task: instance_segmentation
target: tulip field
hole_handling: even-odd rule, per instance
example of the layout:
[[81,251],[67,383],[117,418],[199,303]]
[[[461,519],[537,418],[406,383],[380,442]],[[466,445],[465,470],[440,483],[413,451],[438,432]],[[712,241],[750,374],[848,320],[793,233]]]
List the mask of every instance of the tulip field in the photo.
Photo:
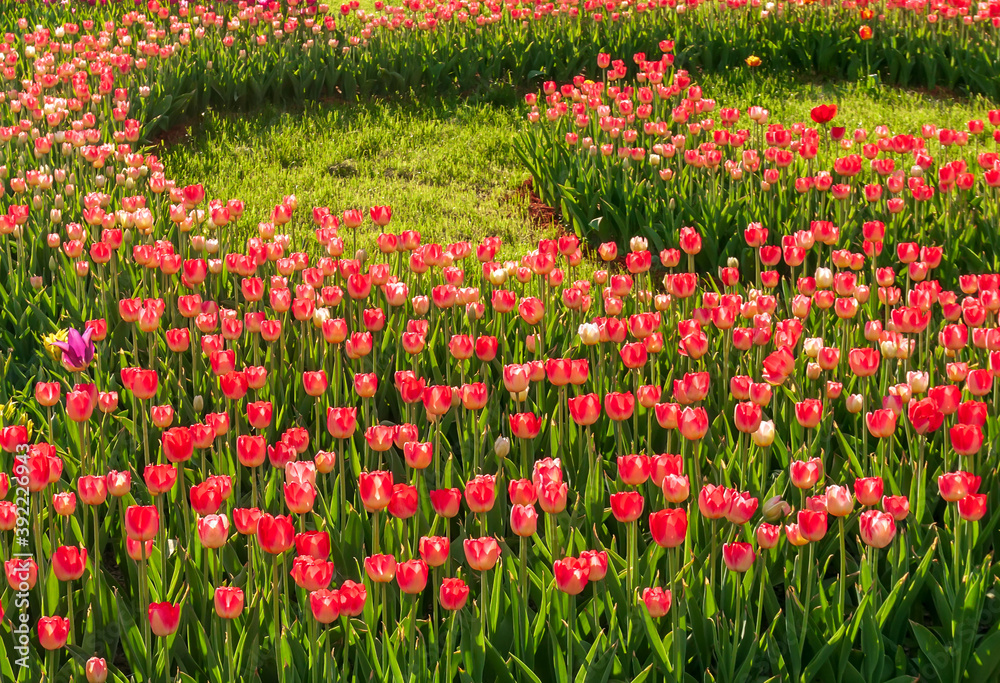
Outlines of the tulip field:
[[313,683],[906,682],[1000,682],[1000,475],[1000,2],[645,0],[321,2],[310,0],[0,1],[0,682]]

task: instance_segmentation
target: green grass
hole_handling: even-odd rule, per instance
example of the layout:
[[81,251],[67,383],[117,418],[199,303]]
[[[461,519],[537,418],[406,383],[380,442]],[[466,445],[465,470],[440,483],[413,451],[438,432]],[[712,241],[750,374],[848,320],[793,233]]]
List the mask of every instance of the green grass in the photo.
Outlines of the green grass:
[[418,229],[427,241],[477,240],[496,234],[520,251],[554,231],[530,228],[526,200],[512,193],[528,176],[513,152],[512,140],[524,124],[520,110],[489,104],[471,104],[456,100],[436,103],[374,103],[359,105],[313,104],[300,111],[283,112],[269,109],[248,116],[208,111],[187,137],[161,151],[169,175],[182,184],[202,182],[209,198],[244,200],[250,227],[268,218],[272,207],[289,194],[296,195],[300,208],[296,226],[311,229],[311,207],[327,206],[336,212],[385,204],[393,208],[392,230]]

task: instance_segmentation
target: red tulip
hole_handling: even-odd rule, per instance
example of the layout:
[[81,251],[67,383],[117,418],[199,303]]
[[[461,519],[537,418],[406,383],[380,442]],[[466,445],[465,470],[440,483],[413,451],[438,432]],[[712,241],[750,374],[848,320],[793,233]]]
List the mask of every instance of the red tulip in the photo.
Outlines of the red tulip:
[[307,555],[295,557],[290,575],[298,587],[310,592],[327,588],[332,580],[334,569],[334,563]]
[[176,482],[178,472],[175,466],[167,464],[163,465],[147,465],[144,471],[144,479],[151,496],[156,496],[170,491]]
[[338,439],[348,439],[352,437],[357,427],[357,408],[342,408],[328,408],[327,415],[327,424],[328,430],[333,438]]
[[511,507],[510,520],[511,529],[518,537],[529,537],[535,534],[537,530],[537,514],[533,506],[529,505],[515,504]]
[[244,607],[244,594],[243,590],[237,587],[224,587],[220,586],[215,589],[214,596],[214,605],[217,616],[224,619],[235,619],[242,614]]
[[969,493],[963,498],[959,500],[957,505],[959,513],[962,519],[969,521],[978,521],[983,518],[986,512],[987,498],[986,494]]
[[827,531],[827,512],[808,510],[800,510],[797,517],[799,531],[806,540],[815,542],[821,540],[825,535]]
[[634,396],[629,392],[611,392],[606,395],[604,403],[606,412],[609,418],[614,421],[625,421],[632,417],[634,411],[635,401]]
[[456,488],[447,489],[431,490],[428,494],[432,507],[437,515],[448,518],[454,517],[458,514],[462,497],[462,492]]
[[790,465],[790,477],[792,484],[796,487],[804,490],[812,488],[819,480],[823,475],[823,467],[822,460],[818,458],[813,458],[808,461],[792,461]]
[[50,617],[40,617],[37,625],[39,643],[44,649],[49,651],[61,649],[66,645],[69,635],[69,620],[59,616],[52,616]]
[[419,502],[417,487],[412,485],[401,483],[393,484],[392,494],[387,509],[392,516],[398,519],[407,519],[416,514]]
[[878,349],[872,348],[854,348],[848,354],[849,366],[854,374],[859,377],[871,377],[876,373],[879,367],[880,355]]
[[468,538],[463,541],[464,549],[467,563],[471,569],[478,571],[484,571],[492,569],[499,558],[500,553],[500,549],[499,545],[495,539],[491,537],[483,537],[481,538]]
[[153,634],[159,637],[166,637],[176,632],[179,626],[180,620],[180,605],[166,602],[151,603],[148,608],[148,618]]
[[294,528],[290,516],[273,516],[263,512],[258,520],[256,537],[262,550],[269,554],[278,555],[290,549],[294,542]]
[[63,582],[77,580],[82,577],[86,567],[87,549],[70,546],[60,546],[54,552],[51,559],[53,572],[58,580]]
[[193,443],[190,431],[187,427],[174,427],[163,432],[161,439],[161,445],[164,454],[168,461],[172,463],[178,463],[187,461],[193,456]]
[[145,541],[152,540],[156,535],[159,529],[159,517],[155,506],[131,506],[126,509],[124,521],[126,532],[129,538],[135,541]]
[[949,502],[956,502],[961,500],[971,493],[978,493],[982,478],[963,471],[957,471],[943,474],[938,477],[939,490],[942,498]]
[[371,512],[384,510],[389,504],[391,498],[393,482],[391,472],[383,471],[375,471],[371,472],[362,472],[359,476],[359,492],[365,509]]
[[334,590],[320,589],[310,593],[310,606],[313,616],[319,623],[328,624],[332,623],[341,617],[341,609],[344,598],[340,591]]
[[743,433],[753,433],[758,429],[762,420],[762,412],[760,406],[750,402],[742,402],[737,404],[734,410],[734,423],[737,430]]
[[649,456],[643,455],[626,455],[618,457],[617,462],[618,475],[623,483],[634,486],[638,486],[644,483],[649,477],[651,465]]
[[601,406],[600,398],[597,394],[592,393],[570,398],[566,401],[568,406],[571,419],[577,424],[582,426],[586,426],[594,424],[600,416]]
[[633,522],[641,516],[644,506],[644,499],[641,493],[634,491],[611,494],[610,501],[612,513],[619,522]]
[[697,440],[703,438],[707,432],[709,425],[707,411],[702,407],[690,408],[692,407],[686,407],[678,414],[678,428],[682,436],[688,440]]
[[418,545],[421,558],[431,567],[438,567],[443,565],[447,561],[450,551],[450,540],[446,537],[432,537],[424,536],[420,538]]
[[895,430],[896,424],[896,413],[891,410],[880,409],[866,413],[866,424],[869,431],[874,438],[888,438],[892,436]]
[[564,511],[567,505],[568,491],[568,486],[566,483],[553,481],[542,481],[536,488],[538,495],[538,502],[543,511],[549,514],[558,514]]
[[750,543],[740,542],[724,544],[722,549],[723,559],[728,569],[731,571],[742,573],[748,571],[752,566],[756,558],[756,555]]
[[950,428],[949,435],[953,450],[959,455],[969,456],[978,453],[982,446],[984,440],[983,429],[978,425],[962,424],[958,424]]
[[541,429],[541,420],[532,413],[517,413],[509,416],[509,421],[512,434],[517,438],[530,439],[537,437]]
[[854,489],[856,498],[861,505],[868,506],[874,506],[879,504],[883,495],[883,482],[881,477],[856,478]]
[[422,592],[426,586],[429,571],[428,564],[424,561],[420,559],[414,559],[398,564],[396,572],[396,579],[402,592],[411,595],[416,595]]
[[556,585],[559,590],[573,596],[580,594],[589,582],[590,564],[588,560],[581,558],[567,557],[553,562],[553,569]]
[[818,399],[805,399],[795,404],[795,409],[796,419],[802,427],[809,429],[817,427],[822,417],[823,409],[822,402]]
[[354,617],[359,616],[363,611],[367,596],[367,592],[364,585],[348,580],[341,585],[339,590],[341,601],[341,610],[343,614]]
[[688,525],[686,509],[682,508],[669,508],[649,514],[650,531],[654,541],[660,546],[666,548],[672,548],[677,547],[683,543],[686,536]]
[[[81,499],[86,505],[98,505],[102,504],[106,501],[108,492],[107,483],[105,477],[101,476],[81,476],[78,480],[77,489]],[[4,482],[0,480],[0,498],[3,498],[6,494]],[[6,475],[0,475],[0,479],[5,479]]]
[[239,533],[245,535],[256,535],[259,523],[262,513],[258,508],[251,508],[247,509],[241,508],[237,508],[233,510],[233,521],[236,528]]
[[444,578],[439,589],[439,600],[442,607],[447,610],[454,611],[462,609],[466,603],[470,593],[470,589],[462,579],[458,578]]
[[672,596],[671,591],[658,587],[652,588],[644,588],[642,595],[642,600],[651,618],[659,618],[668,614],[672,603]]
[[489,512],[493,507],[496,498],[495,487],[495,476],[491,475],[478,475],[467,483],[465,490],[465,499],[468,506],[472,512],[479,513]]
[[893,515],[875,510],[867,510],[861,513],[859,520],[859,529],[861,538],[866,544],[876,548],[885,548],[892,540],[895,535],[896,527]]

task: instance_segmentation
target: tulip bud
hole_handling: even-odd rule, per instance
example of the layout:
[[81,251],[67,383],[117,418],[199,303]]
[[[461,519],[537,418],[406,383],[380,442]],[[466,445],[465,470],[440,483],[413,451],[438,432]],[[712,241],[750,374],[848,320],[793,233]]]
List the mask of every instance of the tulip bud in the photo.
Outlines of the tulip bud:
[[204,408],[204,400],[202,395],[196,395],[193,400],[193,408],[196,414],[200,414]]
[[510,441],[507,437],[499,436],[494,443],[494,451],[499,459],[503,459],[510,453]]
[[762,507],[762,515],[765,520],[769,522],[775,522],[785,517],[791,513],[791,507],[779,494],[767,500]]

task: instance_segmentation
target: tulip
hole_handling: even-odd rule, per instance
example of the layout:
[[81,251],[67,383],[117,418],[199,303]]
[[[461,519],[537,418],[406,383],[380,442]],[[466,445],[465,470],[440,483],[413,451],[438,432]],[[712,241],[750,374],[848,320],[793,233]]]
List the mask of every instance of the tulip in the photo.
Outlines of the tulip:
[[464,540],[463,544],[467,563],[471,569],[478,571],[485,571],[493,568],[498,560],[500,553],[500,547],[496,540],[491,537],[484,537],[480,538],[469,538]]
[[749,543],[741,542],[724,544],[722,549],[723,559],[728,569],[731,571],[742,573],[748,571],[752,566],[756,558],[756,554]]
[[796,487],[804,490],[813,488],[823,475],[823,467],[822,460],[818,458],[813,458],[808,461],[793,461],[790,465],[790,477],[792,484]]
[[686,508],[669,508],[649,514],[650,531],[654,541],[661,547],[668,548],[674,548],[679,546],[684,542],[688,526]]
[[290,516],[273,516],[263,512],[258,520],[256,537],[259,545],[264,552],[274,555],[278,555],[290,549],[294,542],[294,528]]
[[896,413],[891,410],[881,409],[866,413],[866,424],[869,431],[874,438],[888,438],[892,436],[895,430],[896,424]]
[[381,511],[388,507],[391,498],[393,484],[391,472],[383,471],[376,471],[372,472],[362,472],[359,476],[359,492],[365,509],[371,512]]
[[516,480],[512,479],[508,485],[508,493],[512,504],[532,506],[537,500],[537,493],[535,485],[531,480],[525,479]]
[[337,620],[341,615],[341,610],[344,599],[340,591],[323,589],[319,589],[311,592],[309,596],[310,606],[313,616],[317,622],[324,624],[330,624]]
[[432,507],[437,515],[448,518],[454,517],[458,514],[462,497],[462,492],[456,488],[447,489],[431,490],[428,494]]
[[211,549],[217,549],[224,546],[228,537],[229,525],[228,518],[224,515],[211,514],[200,518],[197,523],[197,531],[200,542],[205,547]]
[[148,608],[148,617],[151,629],[154,635],[161,637],[166,637],[176,632],[179,626],[180,618],[180,605],[167,602],[161,602],[159,603],[151,603]]
[[875,510],[867,510],[862,512],[859,521],[859,529],[862,540],[866,544],[879,549],[884,548],[890,543],[895,535],[896,527],[893,515]]
[[850,489],[844,486],[832,485],[828,485],[825,492],[827,503],[826,509],[828,513],[836,517],[845,517],[851,513],[854,505],[854,501]]
[[856,498],[861,505],[868,506],[874,506],[879,504],[882,498],[883,492],[883,480],[879,477],[856,478],[854,488]]
[[822,540],[827,531],[827,513],[825,512],[810,510],[800,510],[797,517],[797,525],[802,537],[809,541],[817,541]]
[[981,482],[981,478],[970,473],[961,471],[942,474],[938,478],[939,490],[942,498],[948,502],[958,502],[968,495],[977,493]]
[[105,659],[95,656],[87,660],[84,668],[86,679],[88,683],[105,683],[108,677],[108,667]]
[[651,464],[649,456],[641,455],[627,455],[618,457],[617,462],[618,475],[623,483],[634,486],[638,486],[644,483],[649,477]]
[[882,506],[884,511],[892,515],[896,521],[904,520],[909,514],[909,502],[907,496],[884,496],[882,499]]
[[536,486],[538,493],[538,502],[543,511],[549,514],[558,514],[564,511],[567,505],[568,491],[568,485],[562,482],[548,481],[543,481],[540,485]]
[[652,588],[644,588],[642,595],[642,600],[651,618],[659,618],[664,616],[669,612],[672,601],[672,596],[671,591],[658,587]]
[[52,555],[52,569],[57,579],[64,582],[82,579],[86,566],[87,556],[87,549],[71,546],[59,546]]
[[41,617],[40,616],[37,627],[39,643],[45,650],[51,651],[61,649],[66,645],[69,635],[69,620],[65,618],[57,616]]
[[470,589],[462,579],[458,578],[444,578],[439,589],[439,600],[442,607],[447,610],[452,611],[456,611],[462,609],[466,603],[470,593]]
[[155,537],[159,529],[159,516],[155,506],[131,506],[126,509],[124,521],[126,533],[132,541],[149,541]]
[[590,564],[588,560],[581,558],[568,557],[553,562],[553,569],[556,585],[559,590],[572,596],[580,594],[588,583],[590,571]]
[[443,565],[447,561],[450,550],[450,540],[446,537],[434,537],[422,536],[418,542],[420,556],[430,567],[438,567]]
[[398,564],[396,571],[396,579],[402,592],[411,595],[416,595],[422,592],[426,586],[428,578],[429,568],[427,563],[420,559],[414,559]]
[[962,519],[969,521],[978,521],[982,519],[986,512],[987,497],[986,494],[969,493],[963,498],[958,501],[958,512]]
[[969,456],[978,453],[982,446],[984,439],[983,430],[979,425],[973,424],[958,424],[950,428],[949,435],[953,450],[959,455]]
[[530,505],[514,504],[511,509],[510,520],[511,530],[518,536],[524,538],[529,537],[535,534],[537,530],[537,514],[534,508]]
[[214,597],[214,605],[217,616],[224,619],[235,619],[242,614],[244,607],[244,594],[243,590],[237,587],[220,587],[215,588]]
[[493,507],[496,499],[495,486],[496,477],[492,475],[477,475],[468,482],[465,489],[465,499],[468,506],[471,511],[477,513],[482,513],[489,512]]

